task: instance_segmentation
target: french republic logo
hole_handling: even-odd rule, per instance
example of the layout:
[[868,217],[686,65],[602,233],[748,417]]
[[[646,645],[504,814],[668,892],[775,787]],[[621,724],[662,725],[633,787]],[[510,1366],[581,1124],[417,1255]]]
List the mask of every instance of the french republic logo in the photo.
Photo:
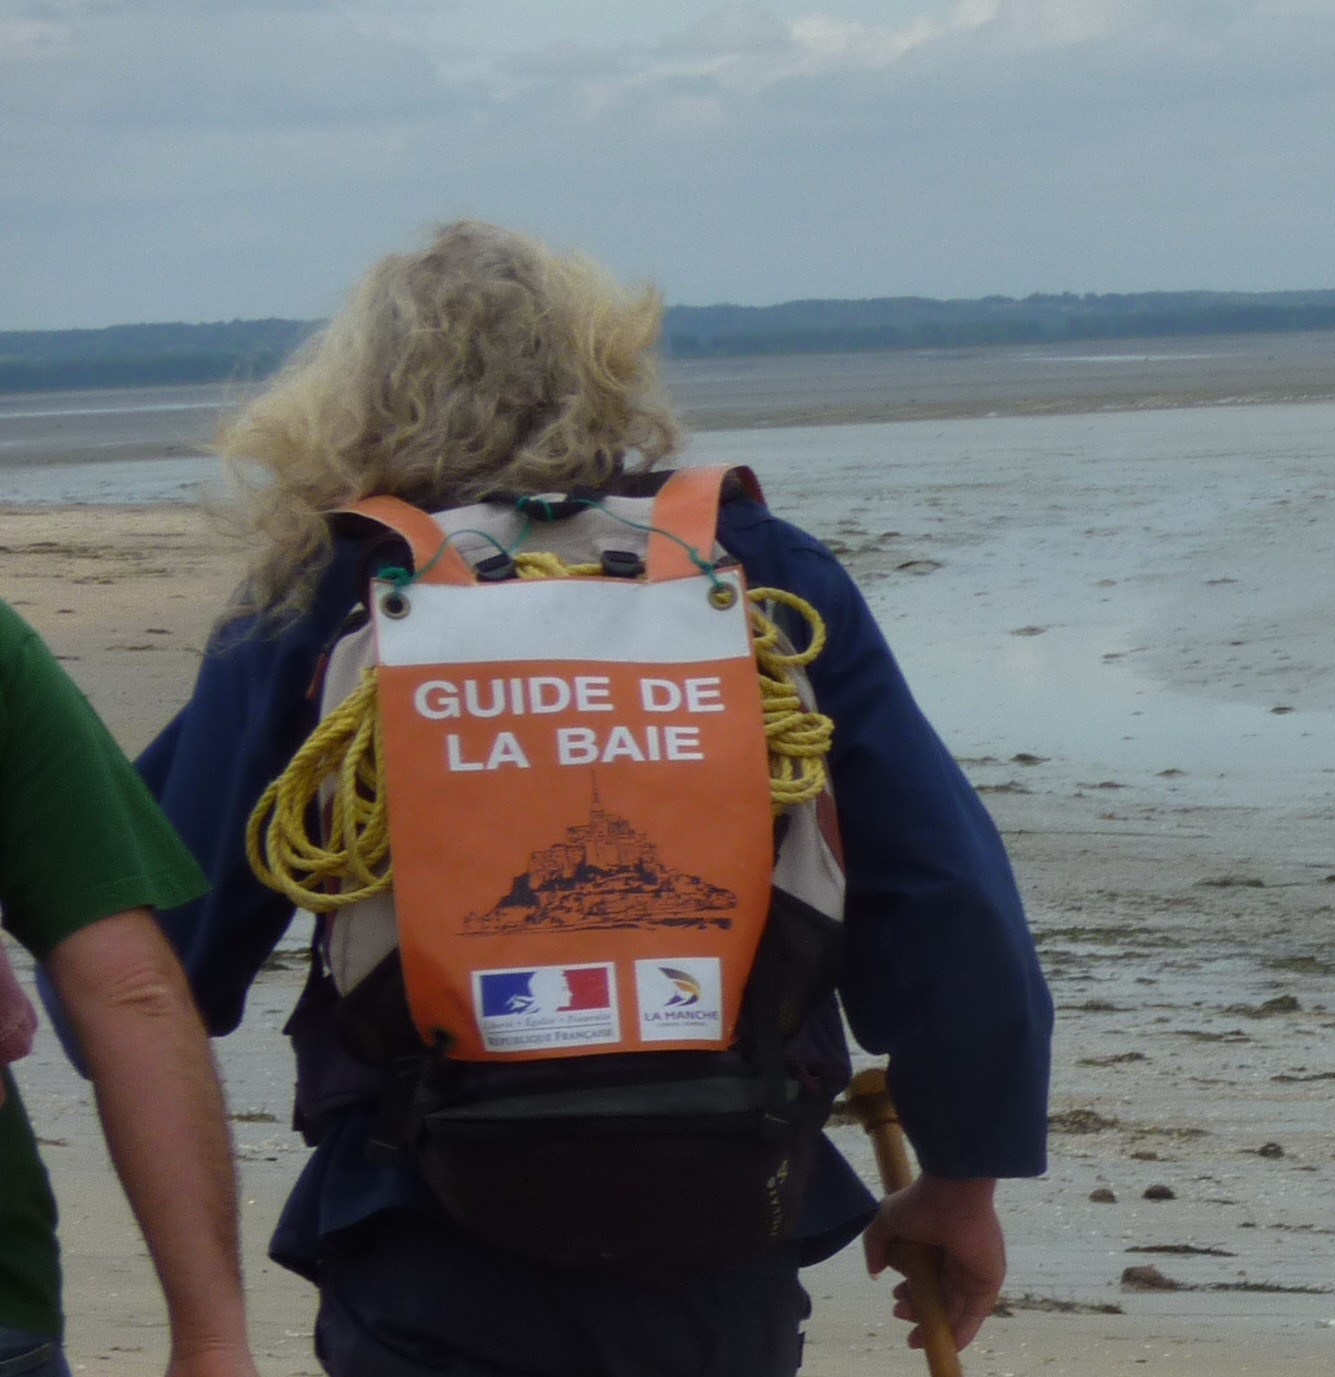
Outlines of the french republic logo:
[[721,966],[718,958],[685,957],[663,960],[636,960],[635,966],[640,1038],[646,1041],[698,1041],[717,1044],[723,1040]]
[[621,1039],[612,964],[604,963],[578,966],[546,966],[473,972],[473,993],[478,1025],[486,1050],[495,1052],[526,1051],[616,1043]]

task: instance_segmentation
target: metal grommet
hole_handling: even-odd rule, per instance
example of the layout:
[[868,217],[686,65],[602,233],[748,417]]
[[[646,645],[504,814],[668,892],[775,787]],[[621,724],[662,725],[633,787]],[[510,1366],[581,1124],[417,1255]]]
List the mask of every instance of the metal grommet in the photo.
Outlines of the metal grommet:
[[411,605],[409,600],[398,588],[384,594],[380,601],[380,611],[387,617],[393,619],[400,619],[408,615]]
[[738,595],[734,586],[726,583],[717,583],[712,586],[707,595],[708,599],[713,607],[720,610],[726,610],[736,603]]

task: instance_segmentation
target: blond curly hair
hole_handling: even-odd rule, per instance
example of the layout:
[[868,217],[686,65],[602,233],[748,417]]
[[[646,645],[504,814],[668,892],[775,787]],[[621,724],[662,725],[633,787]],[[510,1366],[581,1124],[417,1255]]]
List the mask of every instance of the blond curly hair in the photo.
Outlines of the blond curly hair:
[[308,606],[330,551],[329,512],[358,497],[390,493],[432,510],[464,503],[496,490],[532,493],[601,486],[625,467],[647,469],[677,449],[681,435],[658,378],[656,350],[663,306],[656,290],[629,290],[583,254],[553,252],[530,237],[485,222],[461,221],[441,227],[421,252],[385,256],[362,280],[343,311],[305,345],[262,394],[222,428],[216,448],[229,462],[240,500],[233,517],[256,545],[249,578],[237,610],[296,614]]

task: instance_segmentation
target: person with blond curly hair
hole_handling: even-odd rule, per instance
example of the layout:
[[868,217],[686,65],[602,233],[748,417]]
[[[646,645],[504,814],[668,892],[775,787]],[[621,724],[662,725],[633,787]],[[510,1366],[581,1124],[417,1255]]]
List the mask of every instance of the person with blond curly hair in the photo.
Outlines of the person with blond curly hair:
[[[317,927],[310,978],[287,1026],[297,1059],[296,1121],[314,1150],[278,1224],[271,1255],[319,1287],[316,1352],[334,1377],[791,1377],[801,1363],[802,1327],[811,1307],[798,1272],[863,1234],[869,1267],[879,1272],[907,1239],[940,1247],[946,1307],[958,1346],[968,1343],[993,1306],[1004,1274],[1004,1243],[992,1200],[996,1178],[1043,1171],[1051,1007],[1004,850],[991,819],[913,700],[862,597],[830,551],[732,484],[719,505],[717,540],[752,584],[791,590],[820,611],[829,640],[809,672],[818,703],[836,724],[829,761],[847,870],[847,963],[838,994],[849,1026],[867,1053],[889,1054],[894,1093],[924,1170],[915,1186],[876,1202],[827,1137],[822,1140],[797,1228],[766,1247],[723,1261],[622,1266],[542,1260],[477,1236],[435,1197],[412,1158],[386,1133],[387,1075],[339,1041],[344,1004],[332,981]],[[368,574],[411,562],[407,548],[343,508],[388,493],[428,512],[558,494],[582,503],[656,493],[682,437],[656,367],[662,303],[654,290],[624,288],[595,263],[498,226],[465,220],[440,228],[422,249],[381,259],[336,316],[220,435],[243,489],[235,520],[253,548],[249,576],[221,618],[189,702],[139,760],[143,775],[213,881],[211,894],[163,916],[213,1031],[224,1034],[240,1022],[248,988],[293,916],[290,903],[260,884],[245,859],[250,812],[317,725],[319,668],[363,598]],[[822,1015],[833,1062],[846,1080],[849,1060],[837,1008]],[[894,1313],[914,1322],[913,1302],[900,1290]],[[478,817],[477,829],[506,826],[504,818]]]
[[386,493],[433,510],[462,505],[495,491],[526,493],[606,488],[629,464],[646,471],[678,449],[682,436],[660,382],[654,351],[662,305],[656,291],[624,289],[597,263],[579,254],[556,255],[525,236],[477,221],[446,226],[421,253],[388,255],[367,273],[340,314],[318,333],[259,398],[222,430],[217,447],[239,478],[251,474],[240,518],[257,551],[242,606],[267,618],[303,611],[314,594],[331,548],[330,512],[360,497]]

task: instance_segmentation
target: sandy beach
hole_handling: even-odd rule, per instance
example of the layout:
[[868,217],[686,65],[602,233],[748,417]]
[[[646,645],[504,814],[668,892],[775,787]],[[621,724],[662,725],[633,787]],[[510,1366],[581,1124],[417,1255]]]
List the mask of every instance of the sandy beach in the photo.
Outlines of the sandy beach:
[[[1235,405],[1184,411],[1164,458],[1133,447],[1108,454],[1087,416],[1050,417],[1058,441],[1034,461],[997,466],[986,451],[920,422],[828,428],[829,466],[816,471],[776,431],[705,436],[696,453],[757,465],[776,508],[831,541],[864,585],[918,696],[974,780],[1007,837],[1058,1007],[1049,1174],[1001,1188],[1012,1261],[1004,1305],[963,1359],[969,1377],[1132,1374],[1328,1374],[1335,1370],[1335,844],[1335,597],[1335,443],[1335,405]],[[42,632],[129,752],[139,749],[186,697],[212,618],[238,575],[238,556],[195,506],[2,507],[0,561],[5,597]],[[76,1370],[142,1377],[162,1370],[166,1332],[142,1247],[105,1162],[88,1097],[44,1029],[38,1052],[18,1069],[62,1204],[71,1358]],[[311,1374],[312,1292],[265,1259],[267,1234],[304,1151],[287,1128],[291,1061],[278,1031],[301,980],[296,949],[272,963],[253,992],[244,1029],[221,1045],[242,1179],[254,1342],[265,1377]],[[866,1377],[926,1371],[889,1314],[888,1285],[868,1282],[852,1249],[806,1276],[815,1304],[804,1371],[812,1377]],[[1282,466],[1217,458],[1211,432],[1305,426]],[[870,1180],[874,1169],[856,1127],[834,1130]]]

